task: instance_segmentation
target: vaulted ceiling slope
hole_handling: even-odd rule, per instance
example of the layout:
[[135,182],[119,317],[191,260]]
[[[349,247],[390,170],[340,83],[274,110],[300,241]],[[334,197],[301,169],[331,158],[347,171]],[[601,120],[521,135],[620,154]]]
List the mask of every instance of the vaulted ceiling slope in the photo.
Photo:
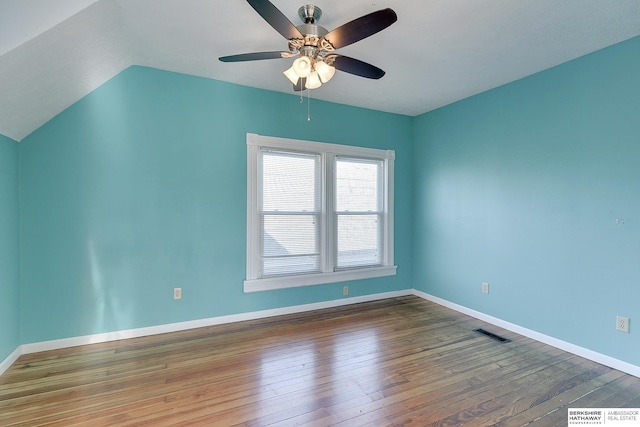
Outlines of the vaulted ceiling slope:
[[[222,63],[216,58],[237,53],[286,50],[286,41],[255,12],[245,0],[29,0],[0,0],[0,133],[19,141],[69,106],[130,65],[140,65],[205,77],[281,92],[292,92],[291,83],[280,73],[290,66],[291,58],[240,63]],[[378,66],[388,73],[380,80],[370,80],[338,72],[331,82],[312,92],[313,98],[414,116],[529,75],[636,36],[640,35],[640,1],[636,0],[411,0],[316,0],[323,13],[319,24],[330,30],[365,14],[388,7],[396,11],[399,21],[380,33],[340,50],[344,54]],[[296,25],[300,23],[296,10],[304,3],[299,0],[271,0]]]

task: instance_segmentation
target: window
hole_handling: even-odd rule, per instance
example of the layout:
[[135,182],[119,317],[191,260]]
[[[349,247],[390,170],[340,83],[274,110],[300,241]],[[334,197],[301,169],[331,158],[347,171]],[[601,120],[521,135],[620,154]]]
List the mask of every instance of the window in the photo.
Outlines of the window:
[[396,271],[393,259],[393,151],[286,139],[247,134],[247,208],[247,277],[244,284],[244,292],[249,292],[394,275]]

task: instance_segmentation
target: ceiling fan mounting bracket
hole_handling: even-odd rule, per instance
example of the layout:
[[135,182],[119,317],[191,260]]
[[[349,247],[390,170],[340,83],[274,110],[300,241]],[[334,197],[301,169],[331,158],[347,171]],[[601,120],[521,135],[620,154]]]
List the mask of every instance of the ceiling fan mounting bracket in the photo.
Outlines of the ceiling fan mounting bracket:
[[306,24],[313,24],[319,21],[319,20],[322,15],[322,10],[318,7],[311,4],[301,6],[298,10],[298,15],[302,20]]

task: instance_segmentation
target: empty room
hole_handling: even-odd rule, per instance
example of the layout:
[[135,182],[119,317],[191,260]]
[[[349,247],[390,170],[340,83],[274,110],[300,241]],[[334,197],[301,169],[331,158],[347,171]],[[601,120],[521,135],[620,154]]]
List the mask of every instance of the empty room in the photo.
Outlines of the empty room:
[[67,0],[0,0],[0,426],[420,426],[439,425],[496,426],[640,425],[640,108],[640,3],[636,0],[458,0],[319,1],[310,5],[289,0]]

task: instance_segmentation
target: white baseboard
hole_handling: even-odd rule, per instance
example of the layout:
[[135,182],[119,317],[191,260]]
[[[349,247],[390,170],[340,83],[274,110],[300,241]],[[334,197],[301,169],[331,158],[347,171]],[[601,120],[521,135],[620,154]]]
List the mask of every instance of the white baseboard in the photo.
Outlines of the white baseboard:
[[27,354],[89,344],[105,342],[172,332],[229,323],[303,312],[352,304],[403,296],[412,294],[412,290],[406,290],[389,292],[315,303],[244,313],[162,325],[104,333],[26,344],[22,344],[22,354]]
[[303,312],[409,295],[414,295],[470,316],[571,353],[640,378],[640,367],[555,338],[485,314],[414,289],[409,289],[322,302],[218,317],[126,330],[26,344],[21,345],[4,360],[0,364],[0,375],[6,371],[21,355],[76,346],[165,333],[229,323]]
[[502,328],[508,330],[568,352],[640,378],[640,367],[582,347],[555,338],[488,315],[423,292],[414,289],[412,293],[419,297],[446,307]]
[[19,357],[23,354],[21,346],[18,346],[13,352],[2,361],[0,361],[0,375],[2,375]]

